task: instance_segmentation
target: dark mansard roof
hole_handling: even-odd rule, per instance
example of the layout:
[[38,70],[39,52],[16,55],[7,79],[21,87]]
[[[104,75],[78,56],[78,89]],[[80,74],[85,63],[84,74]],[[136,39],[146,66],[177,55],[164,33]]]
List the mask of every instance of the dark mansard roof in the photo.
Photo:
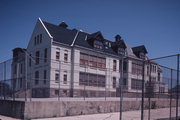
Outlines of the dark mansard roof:
[[[58,25],[56,25],[43,21],[43,23],[53,38],[54,41],[57,42],[69,45],[79,46],[92,49],[95,49],[92,44],[94,41],[98,41],[101,43],[102,43],[103,48],[99,50],[104,52],[117,55],[116,49],[114,48],[122,47],[120,48],[126,49],[130,49],[129,47],[127,48],[127,46],[124,41],[125,40],[122,40],[120,35],[116,35],[115,37],[115,41],[113,41],[105,39],[100,31],[93,33],[92,34],[77,30],[78,29],[68,29],[68,25],[64,22]],[[136,47],[133,47],[131,51],[133,51],[134,54],[138,52],[144,52],[146,55],[147,51],[145,47],[146,46],[140,46]],[[131,50],[127,50],[127,52],[129,51]]]

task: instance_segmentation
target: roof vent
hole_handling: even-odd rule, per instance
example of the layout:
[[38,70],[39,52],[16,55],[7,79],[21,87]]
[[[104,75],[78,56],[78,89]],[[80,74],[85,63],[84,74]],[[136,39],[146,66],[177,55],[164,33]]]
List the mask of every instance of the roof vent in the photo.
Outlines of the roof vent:
[[59,24],[59,27],[67,28],[68,26],[64,21],[63,22]]

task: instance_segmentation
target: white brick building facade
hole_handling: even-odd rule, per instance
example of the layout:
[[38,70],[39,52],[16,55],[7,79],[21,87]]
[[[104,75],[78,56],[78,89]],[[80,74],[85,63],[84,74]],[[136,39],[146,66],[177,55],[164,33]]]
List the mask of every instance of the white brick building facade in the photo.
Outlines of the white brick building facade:
[[[124,89],[128,92],[141,92],[142,78],[143,59],[142,59],[141,54],[142,52],[144,56],[147,52],[144,46],[140,46],[135,48],[132,48],[126,45],[119,35],[116,36],[115,42],[110,41],[105,39],[100,32],[98,32],[91,34],[87,33],[74,29],[71,30],[67,28],[68,26],[63,22],[58,26],[45,22],[40,19],[38,19],[28,45],[27,49],[24,56],[28,60],[26,61],[27,75],[26,82],[27,86],[32,92],[32,97],[44,97],[67,96],[82,96],[91,97],[112,96],[110,97],[118,96],[119,81],[123,79],[123,83]],[[153,72],[151,72],[151,79],[156,83],[162,83],[162,77],[163,73],[158,71],[158,64],[154,63]],[[150,69],[149,65],[145,63],[144,71],[145,75],[145,84],[149,81],[149,74]],[[123,64],[124,68],[124,79],[121,78],[121,63],[123,57],[125,62]],[[167,89],[165,84],[161,84],[161,89],[165,88],[164,89],[164,93]],[[155,83],[154,91],[159,91]],[[147,60],[147,57],[144,58]],[[17,74],[13,74],[14,76]]]

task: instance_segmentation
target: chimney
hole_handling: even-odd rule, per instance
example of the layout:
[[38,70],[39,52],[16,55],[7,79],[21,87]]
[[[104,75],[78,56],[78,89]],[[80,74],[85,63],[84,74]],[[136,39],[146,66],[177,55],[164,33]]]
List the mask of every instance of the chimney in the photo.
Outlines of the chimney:
[[67,28],[68,26],[64,21],[60,23],[59,26],[60,27]]

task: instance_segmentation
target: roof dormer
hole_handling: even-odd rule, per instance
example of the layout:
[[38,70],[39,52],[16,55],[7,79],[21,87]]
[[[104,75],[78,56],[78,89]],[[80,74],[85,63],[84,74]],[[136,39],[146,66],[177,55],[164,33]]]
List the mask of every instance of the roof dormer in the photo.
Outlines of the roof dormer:
[[125,53],[126,45],[123,39],[122,40],[120,35],[116,35],[115,37],[115,41],[112,46],[112,48],[117,54],[121,54],[121,55]]
[[134,54],[139,58],[144,59],[147,53],[148,53],[144,45],[140,45],[142,46],[133,47],[132,49]]
[[89,36],[87,40],[90,45],[94,48],[99,49],[101,49],[105,46],[103,44],[104,38],[99,30],[98,32],[94,33]]

